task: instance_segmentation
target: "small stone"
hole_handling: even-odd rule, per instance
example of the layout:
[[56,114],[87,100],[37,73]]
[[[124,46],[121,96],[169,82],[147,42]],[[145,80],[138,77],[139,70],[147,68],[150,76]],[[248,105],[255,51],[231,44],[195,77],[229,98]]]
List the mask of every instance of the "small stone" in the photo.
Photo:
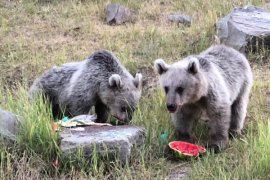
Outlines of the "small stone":
[[143,145],[145,137],[145,132],[144,128],[140,127],[124,125],[122,126],[85,126],[85,131],[76,131],[72,128],[66,128],[60,133],[61,137],[61,148],[64,154],[70,154],[74,153],[77,149],[82,148],[85,158],[90,158],[93,153],[94,147],[97,153],[101,156],[105,156],[112,157],[118,156],[122,162],[126,162],[130,159],[131,152],[134,147],[138,150]]
[[263,9],[268,10],[270,10],[270,2],[266,2],[263,7]]
[[185,26],[190,26],[191,24],[191,20],[192,20],[190,16],[185,15],[181,13],[173,13],[169,15],[168,16],[168,20],[175,23],[180,24],[187,25]]
[[134,10],[132,10],[128,8],[118,4],[109,4],[106,8],[107,17],[106,18],[106,22],[111,25],[114,24],[119,25],[128,22],[133,22],[135,19],[135,15]]
[[270,103],[270,91],[269,90],[267,91],[265,97],[266,95],[266,102],[269,107]]
[[166,179],[171,180],[186,180],[190,179],[189,176],[191,172],[191,167],[189,165],[185,164],[180,164],[173,168],[172,169]]

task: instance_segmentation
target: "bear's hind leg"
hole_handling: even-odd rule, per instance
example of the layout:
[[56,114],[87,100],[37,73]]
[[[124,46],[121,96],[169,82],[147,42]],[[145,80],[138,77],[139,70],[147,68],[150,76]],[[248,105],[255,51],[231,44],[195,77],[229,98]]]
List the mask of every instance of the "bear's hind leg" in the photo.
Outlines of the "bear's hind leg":
[[172,120],[174,124],[176,132],[177,138],[179,140],[189,142],[193,142],[192,134],[191,134],[193,123],[194,121],[200,117],[201,113],[201,109],[198,107],[194,105],[185,105],[175,113],[172,114]]
[[230,136],[234,137],[240,134],[241,134],[241,130],[242,130],[246,115],[247,111],[248,99],[249,94],[249,90],[244,91],[246,92],[241,93],[241,95],[236,99],[231,107],[231,119],[229,132]]

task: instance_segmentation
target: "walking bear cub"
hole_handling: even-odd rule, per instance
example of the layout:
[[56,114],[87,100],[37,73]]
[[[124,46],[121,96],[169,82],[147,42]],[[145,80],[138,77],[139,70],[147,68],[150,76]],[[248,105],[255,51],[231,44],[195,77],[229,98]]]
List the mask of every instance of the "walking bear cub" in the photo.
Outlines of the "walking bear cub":
[[54,67],[45,72],[41,77],[35,80],[29,91],[30,99],[34,98],[38,92],[43,93],[47,99],[51,102],[53,110],[54,117],[62,116],[61,115],[63,111],[66,115],[75,116],[83,114],[87,114],[92,106],[95,106],[98,122],[106,122],[109,113],[124,123],[126,123],[131,120],[134,111],[137,105],[141,95],[142,75],[138,73],[135,78],[122,66],[117,58],[110,52],[105,50],[101,50],[94,53],[84,61],[64,64],[58,67]]
[[205,113],[209,119],[208,123],[209,129],[209,139],[207,144],[208,148],[213,149],[216,153],[227,147],[229,134],[234,135],[241,133],[245,119],[249,97],[253,79],[250,66],[244,55],[233,49],[222,45],[215,45],[198,55],[192,55],[170,65],[166,64],[162,59],[157,59],[154,64],[155,69],[159,75],[160,83],[166,94],[166,105],[168,110],[171,114],[173,123],[179,140],[192,142],[192,136],[191,131],[194,120],[200,118],[201,114]]

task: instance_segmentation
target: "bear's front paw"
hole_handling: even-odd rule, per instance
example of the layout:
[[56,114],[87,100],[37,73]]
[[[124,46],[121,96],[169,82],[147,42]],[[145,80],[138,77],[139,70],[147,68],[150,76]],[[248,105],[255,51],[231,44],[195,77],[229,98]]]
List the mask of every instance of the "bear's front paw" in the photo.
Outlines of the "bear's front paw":
[[208,143],[206,147],[208,149],[211,151],[211,149],[214,153],[218,153],[227,148],[227,143],[228,145],[227,141],[219,141],[214,143],[212,142]]
[[216,144],[209,144],[211,145],[207,145],[206,148],[209,149],[209,150],[214,152],[215,153],[219,153],[221,151],[221,147],[220,147]]
[[230,129],[229,132],[229,137],[232,138],[236,138],[240,137],[242,133],[241,130],[236,130]]
[[177,132],[176,136],[177,134],[177,140],[182,141],[193,143],[193,137],[188,133],[183,133]]

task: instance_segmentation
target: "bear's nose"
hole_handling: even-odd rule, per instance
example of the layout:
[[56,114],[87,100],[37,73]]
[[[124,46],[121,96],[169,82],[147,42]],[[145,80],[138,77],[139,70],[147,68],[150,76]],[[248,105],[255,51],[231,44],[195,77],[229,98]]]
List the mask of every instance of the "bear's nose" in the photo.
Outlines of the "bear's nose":
[[176,104],[167,104],[167,107],[168,111],[172,112],[172,113],[176,111],[177,107]]

